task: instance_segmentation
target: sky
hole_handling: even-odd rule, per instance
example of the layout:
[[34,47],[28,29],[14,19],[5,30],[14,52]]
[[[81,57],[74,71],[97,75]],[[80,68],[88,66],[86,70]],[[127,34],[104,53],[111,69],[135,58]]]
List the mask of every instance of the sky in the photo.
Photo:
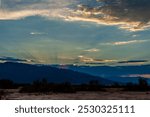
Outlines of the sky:
[[32,63],[39,64],[67,64],[90,65],[130,65],[149,64],[150,58],[150,52],[149,54],[150,46],[150,1],[148,0],[0,0],[0,62],[7,62],[5,61],[14,62]]

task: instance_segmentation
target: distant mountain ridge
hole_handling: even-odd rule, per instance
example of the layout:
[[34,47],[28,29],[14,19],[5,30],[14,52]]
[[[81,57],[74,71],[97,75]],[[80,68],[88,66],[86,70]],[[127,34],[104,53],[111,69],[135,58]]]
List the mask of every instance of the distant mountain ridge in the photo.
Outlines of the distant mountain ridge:
[[[67,64],[66,69],[70,69],[71,70],[80,72],[88,74],[95,76],[103,77],[103,78],[117,82],[120,82],[125,83],[130,82],[137,83],[139,78],[140,77],[127,77],[128,76],[126,75],[135,74],[150,74],[150,65],[142,65],[126,66],[80,66],[72,65],[68,65]],[[58,68],[61,66],[57,65],[53,65]],[[150,84],[150,79],[147,78],[147,79],[149,82]],[[126,77],[120,77],[122,76],[126,76]]]
[[54,68],[56,67],[41,65],[35,65],[19,63],[5,62],[7,63],[0,63],[0,79],[9,79],[15,81],[13,82],[22,83],[30,83],[34,81],[35,80],[39,80],[43,78],[45,78],[50,82],[58,83],[67,82],[76,83],[78,84],[87,83],[92,80],[98,80],[100,83],[105,84],[110,84],[114,83],[113,81],[101,78],[102,77],[94,76],[85,73],[81,73],[79,72],[66,69]]

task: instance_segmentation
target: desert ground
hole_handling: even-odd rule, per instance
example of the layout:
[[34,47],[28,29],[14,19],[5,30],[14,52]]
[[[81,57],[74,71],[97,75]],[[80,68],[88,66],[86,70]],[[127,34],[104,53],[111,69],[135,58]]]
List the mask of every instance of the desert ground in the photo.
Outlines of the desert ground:
[[19,93],[19,90],[15,89],[7,90],[6,89],[4,94],[1,94],[1,99],[4,100],[150,100],[150,91],[143,92],[135,91],[137,92],[129,91],[122,91],[121,89],[117,88],[109,88],[104,91],[82,91],[74,93],[50,93],[52,92],[46,93]]

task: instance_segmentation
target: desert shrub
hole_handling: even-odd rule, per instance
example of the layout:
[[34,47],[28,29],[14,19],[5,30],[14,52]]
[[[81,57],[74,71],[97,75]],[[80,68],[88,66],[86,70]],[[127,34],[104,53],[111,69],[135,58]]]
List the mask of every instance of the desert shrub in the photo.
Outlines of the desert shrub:
[[47,80],[45,79],[40,80],[32,81],[34,82],[30,85],[25,86],[21,88],[20,92],[23,93],[46,93],[50,91],[49,84]]
[[80,84],[82,85],[77,85],[76,88],[77,91],[88,91],[89,87],[88,84]]
[[127,91],[136,91],[137,89],[137,84],[134,84],[130,82],[128,82],[124,87],[124,89],[122,90]]
[[101,87],[104,87],[98,82],[100,81],[95,80],[91,80],[91,82],[90,80],[88,84],[84,84],[78,85],[77,90],[78,91],[103,91],[105,90]]
[[1,79],[0,82],[0,89],[9,89],[16,88],[14,83],[13,82],[13,81],[5,79]]
[[89,84],[73,85],[69,82],[61,83],[57,84],[53,83],[47,83],[49,82],[45,79],[41,79],[43,80],[38,80],[33,82],[32,84],[24,86],[21,88],[20,93],[45,93],[49,92],[60,93],[76,93],[78,91],[104,91],[104,89],[102,89],[102,87],[97,80],[93,80],[88,83]]
[[124,89],[126,91],[148,91],[150,89],[148,83],[146,79],[140,78],[138,80],[138,84],[128,83],[126,85]]
[[145,91],[149,90],[149,88],[148,83],[146,79],[139,78],[139,82],[138,87],[140,91]]
[[88,87],[88,91],[101,91],[102,90],[102,86],[100,84],[98,80],[93,80],[89,82]]
[[54,88],[51,88],[53,92],[58,93],[75,93],[76,91],[75,87],[73,85],[72,86],[70,82],[64,82],[66,83],[56,84],[52,87]]
[[120,83],[116,82],[114,83],[108,87],[112,88],[119,88],[123,87],[123,84],[118,84]]

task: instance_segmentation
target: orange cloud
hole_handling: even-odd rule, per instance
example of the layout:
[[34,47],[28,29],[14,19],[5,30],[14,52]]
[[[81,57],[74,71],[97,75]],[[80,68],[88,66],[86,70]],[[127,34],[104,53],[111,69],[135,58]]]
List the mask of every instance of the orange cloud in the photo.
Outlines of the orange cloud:
[[95,6],[97,5],[90,6],[90,3],[94,2],[90,0],[89,4],[83,4],[85,3],[78,5],[78,6],[77,10],[75,10],[73,15],[69,17],[68,16],[68,20],[82,21],[94,22],[99,24],[110,25],[118,25],[120,28],[125,29],[131,31],[137,31],[142,30],[146,28],[150,27],[150,22],[149,24],[150,18],[149,14],[150,12],[150,4],[149,0],[143,0],[139,1],[135,0],[115,0],[111,1],[105,0],[97,0],[97,4],[101,2],[104,5]]
[[132,40],[130,41],[119,41],[106,43],[100,43],[100,45],[108,45],[119,46],[123,45],[134,44],[147,42],[150,40]]

